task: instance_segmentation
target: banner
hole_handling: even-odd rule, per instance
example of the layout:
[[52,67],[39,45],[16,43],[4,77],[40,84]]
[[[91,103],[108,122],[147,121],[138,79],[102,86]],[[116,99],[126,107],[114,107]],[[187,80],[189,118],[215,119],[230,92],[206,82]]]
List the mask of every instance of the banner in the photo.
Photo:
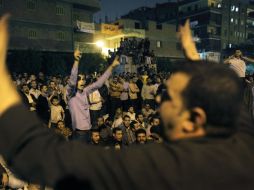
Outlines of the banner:
[[108,24],[102,24],[101,27],[101,33],[111,35],[116,35],[120,33],[121,32],[118,25]]
[[145,38],[145,30],[139,29],[125,28],[123,31],[122,29],[122,33],[126,36],[141,38]]
[[82,22],[77,20],[76,25],[76,29],[78,32],[91,33],[95,33],[95,27],[94,23],[90,23]]

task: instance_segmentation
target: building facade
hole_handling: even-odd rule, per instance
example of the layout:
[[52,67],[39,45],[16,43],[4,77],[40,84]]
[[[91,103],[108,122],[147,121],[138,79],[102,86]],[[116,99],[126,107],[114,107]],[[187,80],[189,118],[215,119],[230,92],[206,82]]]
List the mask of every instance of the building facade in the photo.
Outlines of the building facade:
[[100,29],[101,25],[97,25],[97,31],[95,36],[94,41],[103,41],[106,48],[105,53],[109,49],[112,51],[120,46],[120,42],[121,38],[133,38],[135,37],[138,41],[142,39],[148,38],[150,42],[150,51],[154,50],[155,56],[160,57],[167,57],[175,59],[180,59],[184,58],[181,47],[177,38],[175,29],[175,25],[166,23],[159,24],[155,21],[150,20],[146,20],[145,26],[140,20],[128,19],[122,18],[111,24],[121,27],[120,31],[116,34],[104,34]]
[[90,42],[93,38],[93,34],[90,33],[78,32],[74,30],[77,20],[82,22],[93,23],[93,14],[101,9],[98,0],[10,0],[0,0],[0,14],[9,13],[11,14],[10,27],[10,41],[9,50],[17,50],[34,49],[39,51],[60,52],[69,52],[73,50],[77,44],[81,44],[85,42]]

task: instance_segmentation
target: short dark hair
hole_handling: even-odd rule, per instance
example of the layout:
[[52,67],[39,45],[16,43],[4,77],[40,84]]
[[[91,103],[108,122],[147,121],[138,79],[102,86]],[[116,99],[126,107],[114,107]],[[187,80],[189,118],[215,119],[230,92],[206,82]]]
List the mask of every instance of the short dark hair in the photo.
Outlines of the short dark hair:
[[236,119],[239,114],[240,107],[241,103],[241,92],[240,79],[233,70],[230,69],[225,65],[211,62],[201,61],[194,62],[189,62],[185,63],[179,68],[174,72],[181,72],[187,74],[190,78],[190,79],[185,89],[183,90],[182,95],[184,103],[187,109],[192,109],[196,107],[203,108],[207,116],[207,125],[213,125],[219,127],[226,127],[232,128],[235,124]]
[[142,112],[137,112],[135,116],[136,120],[137,119],[139,115],[145,116],[144,115]]
[[42,90],[44,86],[48,87],[47,86],[46,84],[42,84],[41,86],[40,84],[40,90]]
[[92,129],[90,130],[91,134],[94,133],[100,133],[100,130],[97,128]]
[[136,138],[138,135],[139,134],[145,134],[146,136],[146,130],[142,128],[140,128],[136,130],[135,133]]
[[128,115],[124,115],[123,120],[125,120],[125,118],[129,118],[130,120],[130,116]]
[[139,123],[138,122],[134,120],[132,122],[131,120],[130,127],[133,128],[134,128],[135,124]]
[[118,127],[114,128],[113,127],[113,132],[112,130],[113,134],[116,134],[117,131],[122,131],[122,129]]

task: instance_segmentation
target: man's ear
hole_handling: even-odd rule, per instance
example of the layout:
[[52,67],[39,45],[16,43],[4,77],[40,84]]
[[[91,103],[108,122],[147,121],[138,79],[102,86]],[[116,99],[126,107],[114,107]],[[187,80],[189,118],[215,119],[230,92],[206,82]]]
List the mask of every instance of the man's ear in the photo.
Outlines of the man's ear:
[[206,119],[206,114],[202,108],[197,107],[191,110],[191,111],[189,120],[184,121],[181,126],[182,126],[182,128],[183,132],[188,133],[192,133],[194,132],[201,127],[202,127],[206,124],[207,118]]
[[203,126],[205,125],[207,121],[207,117],[205,112],[202,108],[198,107],[196,107],[191,110],[190,121],[191,121],[197,126]]

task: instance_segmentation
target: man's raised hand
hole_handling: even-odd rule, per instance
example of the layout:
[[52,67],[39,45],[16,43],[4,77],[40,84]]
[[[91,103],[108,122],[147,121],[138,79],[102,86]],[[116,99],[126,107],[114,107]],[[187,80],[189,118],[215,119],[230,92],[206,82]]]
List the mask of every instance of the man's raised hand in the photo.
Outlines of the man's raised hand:
[[114,60],[111,66],[114,68],[118,66],[119,64],[120,66],[120,63],[119,58],[121,58],[117,55]]
[[75,61],[78,61],[79,62],[82,56],[81,52],[77,49],[76,51],[75,49],[74,56]]
[[191,31],[190,27],[190,23],[188,18],[183,26],[180,25],[179,28],[178,36],[180,40],[185,53],[186,57],[191,60],[194,61],[200,60],[200,57],[196,48],[196,46],[193,40]]
[[6,15],[1,18],[0,23],[0,100],[1,98],[0,105],[0,115],[2,115],[6,110],[15,105],[22,102],[15,87],[14,86],[9,73],[6,66],[6,57],[8,46],[8,21],[9,15]]

